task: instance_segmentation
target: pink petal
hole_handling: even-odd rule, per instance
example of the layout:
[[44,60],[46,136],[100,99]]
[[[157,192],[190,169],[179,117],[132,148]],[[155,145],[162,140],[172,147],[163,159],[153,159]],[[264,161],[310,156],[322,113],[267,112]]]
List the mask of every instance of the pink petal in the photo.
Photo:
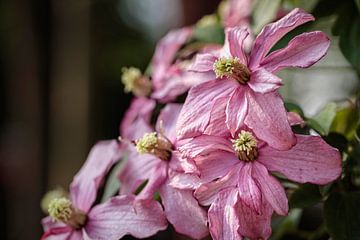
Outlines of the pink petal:
[[158,118],[156,125],[156,131],[159,132],[163,132],[163,133],[173,144],[176,140],[176,123],[182,106],[179,104],[167,104],[164,109],[162,109]]
[[121,183],[120,194],[129,194],[134,193],[139,186],[146,180],[151,178],[154,170],[161,160],[160,160],[154,156],[149,154],[145,154],[141,155],[132,147],[128,153],[127,161],[124,168],[122,170],[119,175],[119,179]]
[[239,220],[239,215],[243,214],[236,211],[235,205],[238,200],[237,195],[237,191],[233,188],[229,188],[221,192],[215,202],[211,206],[208,212],[209,222],[209,229],[213,240],[240,240],[243,238],[239,233],[239,227],[240,229]]
[[180,114],[177,125],[177,132],[178,138],[188,138],[196,136],[204,132],[209,122],[211,110],[213,105],[216,101],[216,99],[227,96],[238,86],[236,82],[226,79],[216,79],[198,85],[192,88],[189,92],[186,100]]
[[252,172],[253,164],[251,163],[247,163],[241,168],[238,181],[239,195],[240,199],[249,207],[255,211],[259,214],[261,213],[261,205],[262,201],[261,196],[261,192],[257,184],[254,180],[252,176]]
[[277,213],[280,215],[287,215],[288,211],[288,203],[285,191],[281,184],[273,176],[269,175],[268,170],[261,163],[255,162],[253,165],[253,176],[256,180],[262,192],[266,199]]
[[292,131],[289,123],[287,119],[287,113],[284,107],[281,97],[277,92],[273,92],[265,94],[261,94],[249,91],[247,91],[246,97],[247,97],[249,106],[248,113],[244,123],[253,130],[257,137],[266,142],[271,146],[277,149],[281,150],[285,150],[289,149],[296,143],[296,139]]
[[195,58],[194,62],[190,65],[188,69],[189,71],[200,72],[205,72],[212,71],[214,62],[216,61],[218,57],[216,55],[209,53],[200,53],[196,55]]
[[229,97],[227,96],[225,97],[219,98],[214,102],[213,107],[211,110],[209,123],[204,132],[204,134],[208,135],[224,137],[231,137],[231,135],[227,127],[223,126],[226,120],[226,108]]
[[162,103],[166,103],[175,100],[177,96],[178,96],[186,92],[191,86],[188,86],[185,81],[186,81],[186,75],[183,74],[185,73],[179,73],[175,75],[165,76],[162,80],[162,82],[160,82],[156,85],[154,85],[154,88],[151,97],[157,100]]
[[246,54],[244,50],[244,41],[249,34],[249,33],[246,27],[233,27],[235,28],[230,28],[225,30],[226,37],[225,42],[224,49],[227,53],[228,51],[232,57],[237,57],[240,61],[242,63],[247,66],[247,58]]
[[279,151],[267,146],[262,148],[258,160],[267,167],[268,170],[278,172],[284,175],[291,180],[302,183],[307,182],[317,184],[326,184],[338,178],[341,173],[341,156],[337,149],[331,147],[320,137],[316,136],[296,135],[297,139],[297,144],[289,150],[285,151]]
[[42,219],[41,223],[43,227],[44,232],[41,238],[41,240],[45,240],[49,239],[54,240],[61,240],[66,239],[72,235],[73,229],[61,222],[55,221],[49,216]]
[[271,232],[271,218],[273,210],[263,197],[262,196],[261,215],[248,206],[243,202],[239,199],[236,203],[236,212],[238,217],[239,227],[239,231],[242,236],[246,236],[250,239],[269,239]]
[[282,80],[265,69],[263,68],[259,68],[251,74],[250,80],[248,83],[249,87],[254,91],[258,93],[266,93],[271,92],[281,87],[282,85]]
[[328,37],[325,33],[318,31],[307,33],[301,34],[290,41],[287,47],[278,50],[273,52],[268,56],[261,62],[261,66],[266,69],[270,72],[277,72],[287,67],[299,67],[304,68],[309,67],[314,64],[318,61],[326,54],[328,49],[330,45],[330,41]]
[[170,171],[169,178],[169,185],[174,188],[183,189],[191,189],[193,190],[197,188],[201,185],[201,180],[198,175],[194,174],[177,172],[175,171]]
[[266,25],[256,38],[254,44],[251,54],[250,59],[250,69],[253,70],[258,67],[263,59],[273,46],[286,34],[298,26],[303,24],[309,21],[313,21],[314,17],[311,15],[300,9],[296,8],[288,14],[279,20],[273,23]]
[[120,126],[120,135],[124,138],[131,140],[137,139],[145,132],[151,131],[150,124],[150,120],[152,112],[155,107],[155,101],[145,98],[135,98],[131,103],[129,108],[126,112]]
[[119,148],[118,142],[114,140],[112,141],[102,141],[93,146],[90,152],[86,161],[83,166],[74,178],[70,186],[70,193],[71,199],[74,205],[79,209],[87,213],[91,206],[94,202],[96,198],[98,189],[102,183],[103,179],[112,166],[119,160],[123,153]]
[[149,237],[155,234],[159,231],[166,229],[167,224],[163,210],[161,206],[158,202],[149,200],[135,200],[135,196],[118,196],[112,198],[105,203],[95,206],[90,212],[88,216],[88,220],[85,228],[88,235],[91,239],[98,239],[117,240],[125,235],[129,234],[137,238],[144,238]]
[[224,27],[230,27],[243,26],[249,23],[250,19],[249,18],[251,13],[252,7],[252,0],[230,0],[224,3],[225,5],[221,14],[223,22]]
[[199,155],[207,155],[210,153],[218,151],[223,151],[235,154],[232,146],[232,142],[229,140],[222,137],[213,136],[207,135],[201,135],[199,136],[194,138],[189,141],[181,146],[178,146],[178,150],[180,151],[183,156],[193,158]]
[[194,198],[191,190],[182,190],[171,187],[168,182],[162,186],[160,190],[160,195],[165,209],[165,213],[168,220],[174,227],[177,232],[191,237],[195,239],[201,239],[208,235],[207,222],[207,216],[205,210],[199,206],[197,202]]
[[238,177],[239,171],[242,167],[244,163],[240,162],[232,168],[229,172],[228,174],[221,178],[212,182],[203,184],[195,191],[194,195],[201,205],[207,206],[211,204],[218,198],[219,194],[221,191],[230,187],[234,187],[236,186],[238,182]]
[[229,99],[227,103],[226,110],[226,124],[233,138],[240,128],[244,124],[244,120],[247,114],[248,110],[248,104],[247,100],[245,96],[244,88],[238,87],[232,94]]
[[288,120],[291,126],[299,125],[303,125],[305,123],[303,119],[298,113],[294,112],[288,112],[287,114]]

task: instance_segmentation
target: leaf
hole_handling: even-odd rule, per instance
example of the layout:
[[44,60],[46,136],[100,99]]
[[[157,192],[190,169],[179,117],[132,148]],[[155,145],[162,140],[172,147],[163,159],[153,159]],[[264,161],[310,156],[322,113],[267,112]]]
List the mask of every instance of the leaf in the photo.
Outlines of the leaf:
[[224,35],[224,31],[223,27],[219,24],[214,24],[212,25],[206,26],[202,26],[196,25],[194,29],[193,37],[196,41],[208,43],[212,43],[223,44],[225,36]]
[[304,117],[304,115],[303,111],[300,106],[294,103],[290,102],[285,102],[284,104],[287,111],[289,112],[293,112],[297,113],[302,117]]
[[[322,135],[326,135],[329,134],[330,128],[331,125],[336,115],[336,104],[334,103],[328,103],[314,118],[313,116],[311,123],[316,127],[313,129],[317,130],[318,129]],[[313,121],[315,121],[319,126],[316,125]]]
[[334,193],[325,201],[324,208],[325,223],[329,233],[334,240],[360,240],[360,230],[359,226],[360,222],[360,210],[359,206],[360,202],[360,192],[350,192],[346,193]]
[[360,74],[360,43],[359,45],[360,39],[360,16],[356,16],[358,17],[354,19],[352,19],[351,24],[347,30],[342,32],[340,36],[339,46],[342,52],[345,57],[353,66]]
[[360,0],[354,0],[357,6],[359,13],[360,11]]
[[337,111],[336,116],[331,126],[330,130],[344,135],[348,140],[352,140],[359,122],[359,112],[354,104],[353,104],[349,106],[341,109]]
[[307,121],[306,119],[306,124],[311,128],[321,135],[326,135],[326,132],[321,126],[318,122],[313,119],[308,119]]
[[271,238],[272,240],[276,240],[285,239],[283,238],[287,233],[296,231],[300,222],[300,221],[302,214],[302,210],[300,209],[292,209],[286,217],[276,218],[273,219],[272,224],[273,233]]
[[314,205],[322,200],[322,197],[320,193],[319,188],[317,185],[311,184],[303,184],[290,196],[289,203],[290,208],[303,208],[310,207]]
[[281,3],[281,0],[260,0],[262,1],[257,1],[253,11],[253,30],[256,34],[260,32],[264,25],[269,23],[275,20],[276,15]]
[[118,174],[124,166],[126,162],[126,159],[124,158],[116,164],[111,171],[106,181],[103,194],[101,200],[101,202],[104,202],[117,193],[120,187],[120,183],[118,179]]

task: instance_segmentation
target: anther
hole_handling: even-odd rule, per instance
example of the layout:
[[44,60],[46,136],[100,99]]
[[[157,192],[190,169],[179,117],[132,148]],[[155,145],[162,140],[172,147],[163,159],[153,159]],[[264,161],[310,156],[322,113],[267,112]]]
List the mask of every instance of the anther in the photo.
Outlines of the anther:
[[215,73],[217,78],[221,78],[226,77],[231,78],[237,81],[241,84],[245,84],[250,78],[250,72],[248,68],[243,64],[242,64],[238,58],[227,57],[223,57],[216,60],[213,65],[213,70]]

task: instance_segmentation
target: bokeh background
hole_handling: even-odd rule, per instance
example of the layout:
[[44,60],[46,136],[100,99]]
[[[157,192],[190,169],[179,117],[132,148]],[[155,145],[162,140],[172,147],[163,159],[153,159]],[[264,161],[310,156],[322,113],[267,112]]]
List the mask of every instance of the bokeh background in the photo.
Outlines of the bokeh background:
[[[122,66],[135,66],[144,70],[152,56],[156,42],[161,37],[171,28],[193,24],[203,16],[214,12],[220,0],[55,0],[1,0],[0,5],[0,239],[39,239],[41,232],[40,220],[43,216],[40,207],[40,200],[45,192],[59,186],[66,189],[73,177],[85,160],[90,147],[99,139],[117,138],[119,122],[131,99],[131,94],[124,95],[120,79]],[[282,91],[284,97],[298,103],[308,115],[314,114],[330,100],[344,100],[353,93],[357,84],[356,74],[339,50],[336,37],[333,37],[330,51],[326,58],[311,69],[299,71],[295,70],[287,70],[281,73],[283,77],[289,79]],[[314,28],[329,32],[330,18],[318,23]],[[170,239],[171,230],[152,239]],[[310,8],[317,0],[300,1]],[[183,239],[180,235],[175,239]]]

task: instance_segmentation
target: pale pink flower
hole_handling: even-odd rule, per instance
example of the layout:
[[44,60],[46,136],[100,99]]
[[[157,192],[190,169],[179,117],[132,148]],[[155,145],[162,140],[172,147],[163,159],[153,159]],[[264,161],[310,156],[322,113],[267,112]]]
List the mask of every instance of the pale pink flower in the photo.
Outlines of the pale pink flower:
[[249,26],[250,24],[250,20],[252,8],[252,0],[227,0],[222,2],[219,8],[219,11],[222,21],[224,27],[229,27],[229,28],[241,26]]
[[41,239],[73,240],[98,239],[117,240],[127,234],[130,234],[138,238],[143,238],[148,237],[156,233],[157,231],[165,229],[167,225],[162,209],[161,205],[153,201],[135,199],[133,195],[113,197],[105,202],[94,206],[98,190],[102,183],[105,176],[109,170],[120,158],[122,153],[116,141],[104,141],[96,144],[92,149],[87,160],[82,168],[75,177],[70,187],[70,199],[62,198],[54,199],[49,206],[49,212],[52,217],[45,217],[42,222],[45,232]]
[[177,60],[176,55],[181,47],[189,40],[192,35],[192,29],[188,26],[183,28],[170,31],[166,36],[161,39],[157,45],[151,64],[152,68],[152,76],[153,92],[151,97],[158,100],[163,103],[165,103],[174,100],[178,96],[185,93],[189,88],[203,82],[208,79],[208,74],[191,73],[187,71],[189,65],[192,60]]
[[119,176],[121,184],[120,194],[132,194],[136,192],[142,184],[146,181],[146,185],[137,196],[138,199],[153,199],[156,192],[158,192],[161,198],[165,213],[167,219],[174,227],[177,232],[187,235],[195,239],[200,239],[204,237],[208,234],[207,221],[206,213],[193,196],[193,191],[188,189],[179,189],[169,184],[173,176],[179,174],[183,174],[183,170],[180,165],[179,155],[177,149],[177,144],[175,126],[177,118],[181,108],[180,104],[169,104],[161,111],[156,124],[155,131],[143,132],[140,128],[139,131],[143,133],[143,138],[134,139],[135,146],[129,144],[128,161]]
[[[206,206],[210,205],[208,215],[210,226],[210,232],[214,240],[225,239],[240,239],[244,236],[254,239],[267,239],[271,234],[270,222],[273,211],[280,215],[286,215],[288,211],[288,202],[284,189],[278,181],[270,172],[279,173],[291,180],[302,183],[326,184],[338,178],[341,173],[341,158],[339,152],[324,142],[320,136],[295,135],[297,143],[291,149],[283,151],[275,149],[259,139],[257,135],[249,129],[244,128],[235,133],[234,137],[221,123],[217,118],[225,118],[224,114],[219,113],[219,117],[213,118],[206,131],[214,135],[201,135],[194,138],[179,147],[179,151],[195,165],[199,176],[199,180],[194,180],[200,183],[195,192],[195,196],[202,205]],[[179,188],[187,188],[188,184],[184,180],[177,184]],[[221,104],[227,103],[224,100]]]
[[[283,18],[266,26],[256,38],[249,57],[244,51],[243,42],[249,34],[245,28],[232,28],[226,30],[226,41],[221,51],[213,51],[203,54],[198,54],[191,70],[199,72],[213,72],[217,79],[202,83],[190,89],[189,93],[179,118],[177,127],[179,139],[194,137],[204,132],[208,125],[213,111],[226,111],[226,125],[233,137],[240,128],[245,126],[251,129],[260,139],[265,141],[273,147],[282,150],[289,149],[296,143],[296,139],[289,125],[282,99],[277,90],[282,84],[281,79],[273,74],[282,69],[288,67],[309,67],[323,57],[326,53],[330,43],[328,37],[323,33],[318,31],[301,34],[290,41],[287,47],[268,54],[277,41],[290,31],[303,23],[314,20],[313,16],[299,9],[295,9]],[[221,99],[225,99],[226,105],[220,110],[216,103]]]

